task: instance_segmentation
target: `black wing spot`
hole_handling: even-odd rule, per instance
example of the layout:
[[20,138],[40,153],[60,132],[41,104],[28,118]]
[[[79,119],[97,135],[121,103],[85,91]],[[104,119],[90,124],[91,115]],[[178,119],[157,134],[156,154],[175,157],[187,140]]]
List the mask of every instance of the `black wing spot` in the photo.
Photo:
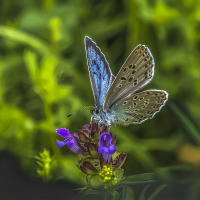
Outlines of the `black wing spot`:
[[138,114],[134,114],[134,115],[131,116],[134,117]]
[[134,96],[133,100],[135,100],[139,97],[137,96],[138,95]]
[[133,104],[135,108],[137,104],[135,103],[133,103]]
[[148,102],[149,100],[150,99],[146,99],[145,102]]
[[93,65],[96,65],[97,64],[95,60],[93,60]]
[[135,87],[137,84],[137,82],[135,82],[134,85]]
[[138,112],[139,110],[140,109],[135,109],[134,112]]
[[127,103],[127,101],[125,101],[124,100],[123,105],[126,105]]
[[128,109],[132,108],[130,107],[130,106],[126,108]]
[[133,69],[137,68],[136,67],[136,64],[134,64],[132,68]]
[[148,102],[147,102],[143,105],[148,105],[150,103]]
[[158,108],[160,106],[156,105],[154,106],[152,107],[154,108]]
[[128,117],[127,119],[124,121],[128,121]]
[[122,84],[121,84],[117,87],[121,88],[122,86]]
[[134,52],[137,53],[137,50]]
[[126,78],[125,77],[121,77],[121,80],[126,80]]
[[138,100],[142,101],[144,98],[145,97],[142,97]]
[[133,80],[133,77],[132,77],[127,81],[129,82]]
[[154,95],[157,96],[159,94],[157,93]]
[[132,64],[128,67],[131,68],[132,68]]
[[148,95],[152,93],[148,92],[146,94]]
[[133,74],[137,71],[134,71],[136,70],[132,71],[132,75]]
[[142,109],[146,108],[146,106],[142,106]]
[[158,102],[158,103],[162,103],[164,101],[161,100],[159,101]]
[[145,57],[144,61],[146,62],[147,60]]
[[123,71],[124,72],[128,69],[126,68],[124,68]]

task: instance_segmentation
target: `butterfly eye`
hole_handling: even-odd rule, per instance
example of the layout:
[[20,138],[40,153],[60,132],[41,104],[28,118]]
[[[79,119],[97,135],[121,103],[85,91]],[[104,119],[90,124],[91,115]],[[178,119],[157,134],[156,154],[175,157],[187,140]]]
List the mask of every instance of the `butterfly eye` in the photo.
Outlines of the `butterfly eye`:
[[99,109],[96,109],[96,114],[99,114]]

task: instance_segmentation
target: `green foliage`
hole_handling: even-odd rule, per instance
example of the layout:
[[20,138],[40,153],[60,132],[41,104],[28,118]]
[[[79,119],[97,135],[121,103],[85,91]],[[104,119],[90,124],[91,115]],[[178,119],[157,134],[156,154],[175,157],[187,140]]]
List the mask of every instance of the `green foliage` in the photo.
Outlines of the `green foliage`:
[[[117,134],[118,140],[116,146],[119,152],[126,152],[128,156],[123,167],[127,177],[124,181],[128,186],[129,175],[156,171],[159,178],[165,181],[178,181],[184,183],[194,181],[199,168],[190,167],[191,163],[182,163],[176,155],[179,148],[186,143],[199,146],[200,141],[199,130],[195,124],[200,120],[200,74],[199,67],[200,59],[199,55],[200,23],[200,1],[187,0],[183,1],[143,0],[108,1],[64,1],[44,0],[26,1],[22,0],[16,1],[7,0],[0,7],[0,119],[0,151],[6,151],[12,153],[18,158],[21,169],[32,178],[38,177],[36,172],[37,166],[33,158],[46,148],[50,150],[57,160],[57,167],[54,171],[56,179],[63,179],[81,186],[86,184],[85,177],[75,166],[78,162],[76,157],[70,153],[67,147],[63,147],[62,151],[56,147],[56,129],[65,127],[73,133],[90,122],[90,112],[86,109],[68,118],[66,116],[84,107],[94,105],[87,67],[83,37],[88,35],[97,43],[109,62],[114,75],[116,75],[126,58],[136,45],[143,44],[149,47],[155,60],[155,75],[152,81],[143,89],[160,89],[168,91],[170,100],[154,118],[140,125],[131,125],[127,127],[117,126],[112,126],[111,131],[113,135]],[[174,171],[187,173],[187,177],[176,178]],[[185,114],[178,105],[182,106],[189,114]]]
[[44,150],[43,152],[39,154],[40,156],[41,157],[37,156],[34,157],[38,160],[35,162],[37,162],[41,169],[38,169],[37,171],[38,175],[42,177],[45,182],[50,180],[52,177],[51,172],[54,167],[55,163],[55,157],[51,157],[50,154],[50,152],[45,149]]

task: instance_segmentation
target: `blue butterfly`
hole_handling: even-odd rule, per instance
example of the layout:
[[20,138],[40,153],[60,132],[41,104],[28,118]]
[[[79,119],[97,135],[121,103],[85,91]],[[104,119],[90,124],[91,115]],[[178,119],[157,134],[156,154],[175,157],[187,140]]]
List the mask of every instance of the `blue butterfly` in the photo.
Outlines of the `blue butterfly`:
[[109,126],[113,123],[125,125],[134,124],[139,124],[154,116],[162,107],[166,102],[168,98],[168,92],[161,90],[148,90],[134,94],[135,92],[143,87],[151,81],[154,75],[154,66],[155,66],[153,57],[149,49],[143,45],[138,45],[131,53],[121,68],[116,77],[114,76],[104,55],[94,41],[90,38],[86,36],[85,39],[85,47],[89,73],[92,88],[96,106],[94,108],[91,112],[93,114],[92,118],[95,122]]

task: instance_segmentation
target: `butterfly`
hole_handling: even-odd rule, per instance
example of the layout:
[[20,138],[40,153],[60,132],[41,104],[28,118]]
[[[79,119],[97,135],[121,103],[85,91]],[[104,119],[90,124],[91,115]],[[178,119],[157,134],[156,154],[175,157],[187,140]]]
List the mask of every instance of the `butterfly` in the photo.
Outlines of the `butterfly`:
[[144,45],[138,45],[131,53],[121,68],[116,77],[112,74],[109,64],[100,49],[92,39],[87,36],[85,38],[85,44],[86,56],[91,84],[94,98],[95,100],[95,106],[91,112],[92,114],[92,121],[109,126],[113,123],[116,124],[126,125],[133,124],[140,124],[149,119],[153,118],[156,113],[164,106],[168,98],[168,92],[161,90],[148,90],[136,93],[135,92],[142,88],[150,82],[154,75],[154,68],[155,66],[154,59],[149,49]]

